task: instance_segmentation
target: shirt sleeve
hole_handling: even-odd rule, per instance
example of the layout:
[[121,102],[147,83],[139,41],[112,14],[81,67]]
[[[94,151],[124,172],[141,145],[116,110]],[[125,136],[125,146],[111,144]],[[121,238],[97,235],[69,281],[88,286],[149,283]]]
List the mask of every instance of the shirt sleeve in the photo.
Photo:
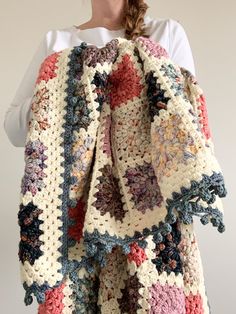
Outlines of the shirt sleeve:
[[194,60],[193,56],[188,37],[183,26],[176,20],[172,19],[168,19],[169,25],[169,31],[170,47],[169,47],[171,59],[178,64],[178,65],[183,67],[190,71],[194,76],[196,75],[195,71],[195,67]]
[[47,56],[48,44],[47,40],[48,36],[48,31],[42,38],[35,51],[34,54],[16,91],[12,101],[9,106],[5,112],[4,121],[4,129],[10,141],[14,146],[19,147],[24,147],[26,139],[27,133],[28,122],[30,118],[30,106],[33,95],[34,88],[38,73],[39,68],[44,58]]

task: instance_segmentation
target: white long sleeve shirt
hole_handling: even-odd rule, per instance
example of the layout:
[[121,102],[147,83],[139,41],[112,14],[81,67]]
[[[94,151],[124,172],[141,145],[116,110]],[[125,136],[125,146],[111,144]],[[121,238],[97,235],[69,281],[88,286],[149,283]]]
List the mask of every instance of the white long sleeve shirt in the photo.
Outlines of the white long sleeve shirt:
[[[33,95],[35,83],[37,78],[39,68],[43,60],[50,54],[57,51],[80,44],[82,41],[102,47],[113,38],[120,36],[124,38],[124,29],[116,30],[109,30],[104,27],[89,28],[82,30],[74,25],[61,29],[53,29],[45,33],[34,54],[19,85],[12,101],[5,113],[4,126],[5,131],[11,143],[17,147],[24,147],[26,139],[28,124],[30,117],[30,106]],[[187,35],[182,25],[176,20],[169,18],[167,19],[163,18],[155,19],[147,15],[144,18],[145,23],[149,28],[150,38],[161,44],[167,51],[171,59],[179,65],[184,67],[190,71],[195,75],[195,69],[193,56]]]

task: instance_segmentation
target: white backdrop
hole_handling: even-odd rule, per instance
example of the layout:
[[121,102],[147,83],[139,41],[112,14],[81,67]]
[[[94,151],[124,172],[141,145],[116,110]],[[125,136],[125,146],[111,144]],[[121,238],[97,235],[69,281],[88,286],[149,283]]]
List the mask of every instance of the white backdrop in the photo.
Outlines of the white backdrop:
[[[225,215],[226,232],[221,234],[209,225],[204,226],[196,219],[196,228],[203,264],[207,291],[213,314],[232,314],[236,311],[234,306],[235,295],[235,242],[234,244],[236,213],[234,207],[236,201],[234,188],[235,180],[235,144],[236,124],[235,120],[236,110],[234,95],[235,87],[236,25],[236,2],[232,0],[219,1],[215,0],[206,0],[190,1],[184,0],[174,1],[168,0],[162,1],[150,0],[148,14],[153,17],[169,17],[178,20],[184,27],[189,39],[194,58],[196,70],[196,76],[205,94],[208,106],[209,121],[213,136],[216,154],[223,171],[229,195],[223,200]],[[2,125],[0,129],[1,147],[1,171],[0,176],[1,186],[0,247],[0,272],[1,279],[0,286],[1,314],[17,314],[36,313],[36,299],[33,305],[26,307],[23,302],[24,292],[20,282],[18,256],[19,228],[17,224],[17,214],[19,203],[20,180],[23,173],[23,148],[14,147],[8,140],[3,128],[3,120],[4,114],[11,101],[16,89],[43,34],[50,29],[58,29],[75,24],[81,24],[89,19],[91,13],[89,0],[45,1],[13,0],[8,2],[0,0],[0,28],[1,48],[0,68],[1,104],[0,112]]]

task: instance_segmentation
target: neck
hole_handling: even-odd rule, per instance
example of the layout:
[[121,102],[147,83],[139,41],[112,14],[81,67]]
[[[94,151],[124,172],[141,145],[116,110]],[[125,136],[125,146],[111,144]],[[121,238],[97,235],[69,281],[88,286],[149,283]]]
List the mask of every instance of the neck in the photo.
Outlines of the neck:
[[92,0],[92,16],[89,22],[93,27],[100,26],[101,26],[112,29],[118,29],[122,27],[122,22],[124,10],[125,1],[123,0]]

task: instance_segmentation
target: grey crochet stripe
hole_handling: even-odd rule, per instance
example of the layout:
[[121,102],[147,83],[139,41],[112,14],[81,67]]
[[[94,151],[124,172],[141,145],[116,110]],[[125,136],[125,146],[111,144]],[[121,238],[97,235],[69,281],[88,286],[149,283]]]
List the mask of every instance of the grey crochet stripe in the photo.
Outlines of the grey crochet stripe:
[[[59,197],[62,201],[62,203],[59,209],[62,211],[62,226],[58,228],[62,231],[62,236],[58,239],[63,243],[59,249],[61,255],[58,259],[58,262],[62,264],[61,272],[63,275],[67,274],[68,268],[68,239],[67,235],[68,223],[68,207],[76,206],[76,200],[69,200],[69,193],[70,185],[74,183],[77,177],[71,176],[71,168],[73,160],[71,154],[72,144],[73,126],[72,119],[74,115],[73,112],[73,106],[70,101],[73,101],[73,93],[75,90],[75,83],[74,79],[78,70],[75,66],[75,61],[78,56],[87,46],[86,42],[82,42],[79,46],[75,46],[70,52],[68,65],[69,69],[67,73],[68,74],[68,78],[66,82],[68,87],[64,90],[67,92],[67,96],[65,98],[67,104],[65,108],[66,112],[64,116],[65,122],[63,125],[64,131],[61,135],[63,138],[61,145],[64,149],[64,162],[60,165],[64,167],[64,173],[60,175],[63,177],[63,183],[59,185],[62,188],[63,192]],[[45,298],[45,292],[52,287],[47,284],[39,285],[37,283],[33,283],[30,287],[24,281],[23,286],[26,291],[25,294],[24,301],[26,305],[30,305],[33,301],[31,294],[34,294],[37,299],[38,303],[44,303],[46,299]],[[53,288],[55,288],[61,285],[61,281],[57,281]]]
[[[94,266],[95,260],[88,256],[83,256],[81,261],[74,260],[68,260],[67,269],[68,274],[70,279],[72,283],[71,288],[76,292],[74,296],[74,301],[75,309],[73,314],[86,313],[84,312],[97,313],[100,311],[96,303],[92,302],[93,296],[96,301],[96,294],[91,287],[89,288],[93,282],[86,278],[81,279],[78,275],[78,271],[82,268],[84,268],[90,273],[94,273]],[[76,121],[76,116],[73,110],[78,105],[83,103],[86,107],[86,98],[84,99],[73,94],[75,91],[78,81],[79,80],[75,78],[78,77],[78,71],[82,72],[82,61],[78,63],[77,59],[80,53],[82,53],[82,48],[88,47],[86,43],[82,43],[82,44],[74,49],[72,54],[71,59],[68,84],[68,96],[67,98],[71,105],[71,114],[68,118],[73,128],[73,125],[78,129]],[[77,199],[69,199],[69,194],[64,196],[68,202],[68,206],[74,208],[77,204]],[[66,248],[76,245],[76,240],[72,238],[69,238],[67,243],[68,247]],[[77,139],[72,136],[73,135],[68,133],[68,138],[70,143]],[[89,296],[90,302],[84,302],[88,297],[86,294],[86,290],[91,290],[91,294]],[[68,180],[68,191],[70,186],[76,178],[72,176],[70,180]],[[73,219],[67,217],[67,221],[68,225],[73,224]],[[70,150],[70,157],[72,163],[74,160]],[[68,178],[71,172],[68,168]],[[83,289],[84,286],[88,287],[88,289]],[[100,83],[98,82],[94,82],[95,85]],[[87,51],[86,48],[83,52]],[[67,231],[65,234],[67,235]],[[84,306],[85,304],[86,308]]]

